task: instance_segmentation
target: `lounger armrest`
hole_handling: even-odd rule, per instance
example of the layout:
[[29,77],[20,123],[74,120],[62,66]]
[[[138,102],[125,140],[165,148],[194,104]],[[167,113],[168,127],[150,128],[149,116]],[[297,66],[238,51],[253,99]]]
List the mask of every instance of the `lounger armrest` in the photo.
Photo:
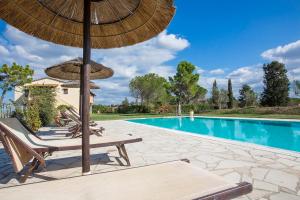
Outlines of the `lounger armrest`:
[[228,200],[236,198],[249,193],[252,192],[253,189],[252,184],[251,184],[247,182],[242,182],[238,184],[237,185],[237,186],[226,190],[220,191],[216,193],[205,196],[200,198],[194,199],[195,200],[218,200],[216,199]]

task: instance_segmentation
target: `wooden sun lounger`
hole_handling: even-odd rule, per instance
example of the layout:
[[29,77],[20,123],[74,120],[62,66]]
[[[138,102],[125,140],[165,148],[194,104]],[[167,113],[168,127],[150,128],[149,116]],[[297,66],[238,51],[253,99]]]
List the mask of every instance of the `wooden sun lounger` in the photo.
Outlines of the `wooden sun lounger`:
[[[20,180],[20,182],[24,182],[31,173],[40,166],[46,167],[45,161],[45,157],[52,154],[53,152],[58,151],[77,150],[82,148],[81,144],[82,140],[80,138],[70,139],[44,140],[35,136],[28,131],[16,118],[8,118],[6,119],[0,119],[0,139],[3,144],[5,149],[10,156],[12,160],[15,172],[20,173],[24,171],[24,167],[31,161],[31,165],[28,170],[23,174],[25,174]],[[142,141],[142,138],[139,138],[127,135],[119,136],[107,136],[99,137],[92,135],[90,138],[90,148],[97,148],[111,146],[116,146],[121,157],[126,161],[127,165],[131,165],[126,151],[125,144],[133,143]]]
[[[65,135],[67,136],[71,136],[73,138],[81,137],[81,121],[74,115],[69,111],[64,111],[66,112],[61,111],[62,115],[76,123],[76,124],[70,127],[69,127],[68,131],[71,132]],[[103,127],[99,127],[89,126],[90,132],[91,135],[96,134],[94,135],[100,136],[105,129]]]
[[[66,109],[74,116],[77,117],[78,120],[80,120],[80,116],[79,113],[72,107],[70,107]],[[90,125],[92,126],[96,126],[98,124],[93,121],[90,121]]]
[[223,178],[185,162],[181,161],[173,161],[164,163],[134,168],[76,177],[38,183],[0,189],[0,199],[4,199],[15,200],[19,199],[26,200],[49,200],[47,199],[63,200],[67,199],[78,200],[86,199],[93,200],[101,199],[108,200],[116,200],[120,199],[125,200],[225,200],[232,199],[252,192],[252,185],[245,182],[237,184],[230,183]]

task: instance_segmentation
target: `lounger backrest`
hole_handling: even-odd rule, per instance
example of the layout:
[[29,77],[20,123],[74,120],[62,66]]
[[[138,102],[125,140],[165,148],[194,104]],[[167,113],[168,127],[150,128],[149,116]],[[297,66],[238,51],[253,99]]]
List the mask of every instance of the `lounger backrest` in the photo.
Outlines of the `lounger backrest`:
[[79,113],[72,107],[68,108],[68,110],[75,116],[79,119],[80,117]]
[[33,150],[34,143],[40,140],[34,136],[15,118],[8,118],[4,119],[0,119],[0,133],[1,137],[0,138],[2,141],[6,150],[12,159],[15,172],[20,172],[28,162],[29,162],[35,157],[42,162],[44,162],[43,158],[39,154]]
[[64,113],[68,118],[79,124],[81,124],[81,122],[78,117],[77,117],[72,113],[68,110],[67,109]]

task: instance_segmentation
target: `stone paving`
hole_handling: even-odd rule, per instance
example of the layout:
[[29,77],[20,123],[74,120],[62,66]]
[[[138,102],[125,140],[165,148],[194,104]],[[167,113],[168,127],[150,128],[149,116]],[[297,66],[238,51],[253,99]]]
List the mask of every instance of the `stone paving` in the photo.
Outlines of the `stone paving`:
[[[132,163],[132,167],[140,166],[185,158],[189,159],[192,164],[206,169],[227,179],[235,183],[245,181],[253,183],[254,191],[249,195],[239,198],[239,200],[252,200],[256,199],[261,200],[300,200],[300,154],[292,153],[289,155],[282,151],[282,153],[271,148],[261,148],[258,146],[233,143],[190,135],[178,133],[172,131],[131,123],[124,121],[107,121],[98,123],[106,129],[104,134],[132,134],[143,138],[143,142],[127,145],[127,149]],[[47,158],[47,169],[42,169],[33,176],[28,179],[27,183],[43,181],[68,177],[76,176],[81,174],[81,164],[80,151],[66,151],[64,152],[55,152],[52,156]],[[118,157],[117,150],[113,147],[107,147],[109,148],[91,149],[92,164],[91,168],[93,172],[101,172],[127,168],[126,166],[122,166],[123,161]],[[14,172],[9,158],[5,152],[2,146],[0,146],[0,187],[5,187],[19,184],[17,180],[18,176]],[[63,130],[59,128],[52,128],[51,131],[56,133],[58,137],[62,137]],[[49,129],[41,129],[41,136],[49,134]]]

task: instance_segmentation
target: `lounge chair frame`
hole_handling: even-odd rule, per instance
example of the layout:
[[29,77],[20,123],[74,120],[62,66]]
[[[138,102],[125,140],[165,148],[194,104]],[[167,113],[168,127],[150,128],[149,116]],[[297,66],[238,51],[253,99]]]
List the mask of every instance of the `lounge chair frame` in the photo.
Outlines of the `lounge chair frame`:
[[[70,112],[72,111],[67,111],[70,113],[67,113],[63,111],[61,111],[62,116],[66,118],[71,120],[76,123],[76,124],[68,128],[69,133],[66,134],[67,138],[69,136],[71,136],[71,138],[77,138],[82,136],[81,131],[81,122],[75,115]],[[94,126],[90,126],[90,134],[92,135],[94,134],[98,136],[103,136],[101,135],[105,129],[103,127],[97,128],[92,127]]]
[[[17,172],[16,161],[13,155],[13,150],[9,146],[9,140],[14,141],[14,144],[22,146],[22,148],[26,149],[26,153],[32,157],[33,159],[28,169],[26,171],[25,169],[20,172],[21,177],[19,181],[23,184],[31,173],[32,174],[35,170],[39,168],[39,166],[46,167],[45,157],[52,155],[52,153],[56,151],[60,151],[77,150],[82,148],[81,145],[68,146],[54,147],[48,146],[46,147],[32,148],[24,142],[13,133],[5,127],[0,123],[0,138],[7,153],[8,153],[12,160],[15,171]],[[121,141],[116,141],[108,142],[104,143],[90,144],[90,148],[98,148],[112,146],[116,146],[116,147],[121,158],[123,158],[126,162],[127,166],[131,165],[125,146],[125,144],[133,143],[142,141],[142,138],[134,138]],[[35,135],[34,136],[41,140],[41,138]]]

